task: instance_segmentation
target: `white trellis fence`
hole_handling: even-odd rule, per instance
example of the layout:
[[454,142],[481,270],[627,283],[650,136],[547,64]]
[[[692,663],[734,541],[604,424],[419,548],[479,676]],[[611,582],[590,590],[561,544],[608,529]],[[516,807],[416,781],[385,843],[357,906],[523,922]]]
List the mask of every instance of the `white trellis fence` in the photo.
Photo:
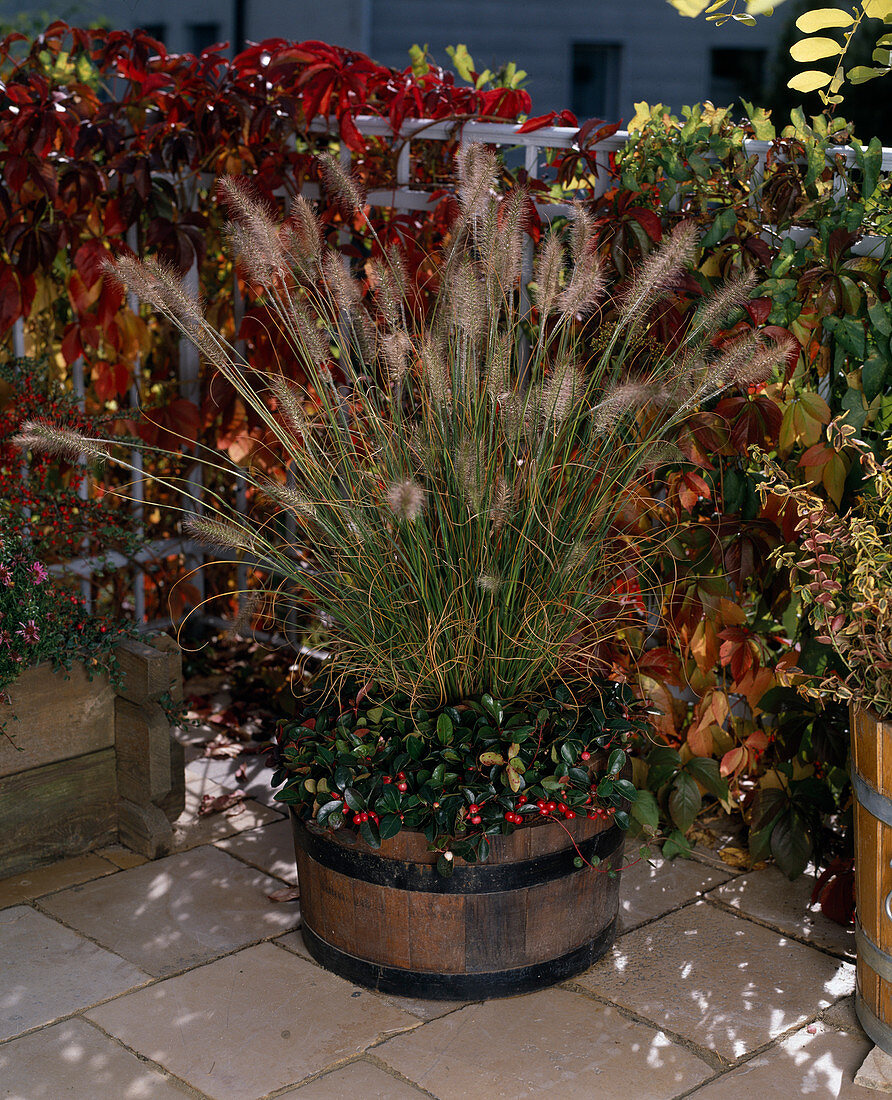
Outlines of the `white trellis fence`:
[[[424,119],[406,119],[396,135],[386,119],[368,115],[354,120],[362,136],[392,141],[396,157],[394,186],[368,191],[369,204],[405,212],[430,210],[431,192],[412,185],[411,159],[413,143],[458,140],[462,143],[478,142],[517,151],[530,178],[539,178],[547,150],[573,150],[576,146],[576,127],[546,127],[524,134],[516,124],[470,121],[462,123]],[[192,579],[203,598],[204,591],[201,567],[206,557],[202,545],[187,538],[148,541],[138,553],[129,558],[115,552],[78,558],[55,568],[80,578],[85,595],[89,595],[91,576],[100,569],[131,567],[177,554],[182,555],[190,569],[196,569]],[[609,156],[623,149],[631,140],[628,132],[620,131],[587,148],[594,155],[596,167],[595,197],[604,193],[610,185]],[[198,403],[200,398],[200,364],[197,350],[187,340],[181,340],[179,352],[179,380],[181,396]],[[857,163],[854,147],[837,145],[826,150],[827,162],[834,172],[833,194],[842,202],[846,195],[846,176],[839,168],[850,169]],[[761,187],[769,157],[776,147],[774,142],[750,139],[743,142],[744,154],[755,159],[749,183],[754,193]],[[761,235],[771,244],[782,238],[792,238],[799,247],[815,233],[810,227],[778,228],[765,224]],[[864,234],[851,249],[859,256],[882,257],[892,242],[887,236]],[[546,221],[570,214],[571,206],[566,202],[537,201],[539,215]],[[138,623],[146,617],[143,579],[137,571],[133,585],[133,609]],[[131,505],[136,526],[142,532],[144,505],[144,483],[136,482]],[[83,360],[75,362],[72,373],[73,391],[81,403],[85,393]],[[312,135],[337,137],[337,131],[330,120],[319,118],[309,127]],[[202,472],[200,462],[194,462],[187,475],[193,492],[200,496]],[[18,320],[13,331],[13,354],[22,355],[25,349],[23,323]],[[235,480],[236,507],[246,510],[246,486],[243,479]],[[128,400],[134,410],[140,405],[140,380],[138,367]],[[199,290],[199,271],[194,260],[185,280],[191,291]],[[892,173],[892,148],[882,149],[881,174]],[[532,275],[533,243],[528,241],[523,265],[528,278]],[[238,588],[244,590],[249,562],[239,565]],[[303,193],[310,198],[319,197],[318,184],[307,184]],[[236,326],[240,321],[241,303],[236,279]],[[198,616],[219,627],[223,621],[215,615]],[[351,158],[349,149],[342,145],[341,157],[346,165]],[[141,454],[134,450],[133,463],[141,468]],[[157,621],[145,627],[162,625]]]

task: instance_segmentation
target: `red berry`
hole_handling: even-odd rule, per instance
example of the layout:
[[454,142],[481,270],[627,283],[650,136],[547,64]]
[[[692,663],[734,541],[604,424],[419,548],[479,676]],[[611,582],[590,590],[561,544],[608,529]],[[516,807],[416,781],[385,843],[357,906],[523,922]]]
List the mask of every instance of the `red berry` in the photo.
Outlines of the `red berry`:
[[332,800],[341,800],[343,796],[338,792],[333,792],[331,795]]
[[471,824],[476,825],[481,824],[482,820],[481,816],[479,814],[475,814],[469,818]]
[[588,761],[591,757],[591,753],[587,751],[583,751],[580,757],[582,761]]
[[568,809],[563,815],[565,819],[572,819],[576,817],[576,813],[572,810]]
[[401,781],[405,780],[406,778],[406,774],[402,771],[401,771],[397,773],[397,779]]
[[615,807],[611,807],[607,809],[607,814],[611,816],[615,814],[617,812],[616,811]]
[[536,805],[540,810],[547,809],[547,803],[544,799],[540,799],[536,801]]
[[384,776],[382,782],[385,784],[390,784],[393,782],[392,777],[388,776]]
[[566,804],[562,802],[557,804],[557,810],[562,813],[566,812],[568,808]]
[[358,825],[362,823],[362,815],[359,813],[355,813],[353,817],[353,824]]
[[545,806],[544,806],[539,809],[539,811],[540,815],[545,816],[547,816],[549,812]]
[[546,808],[549,813],[553,813],[557,808],[557,803],[553,801],[548,801],[546,804]]
[[361,822],[367,822],[369,819],[369,813],[364,811],[360,814]]
[[468,807],[468,814],[474,814],[478,813],[480,808],[478,804],[472,802]]
[[520,806],[526,804],[527,800],[526,796],[521,794],[517,799],[517,805]]
[[406,792],[408,789],[408,785],[405,781],[401,781],[396,784],[397,788],[400,792]]
[[504,816],[505,820],[510,821],[508,822],[513,822],[515,816],[513,811],[509,811],[505,812]]
[[587,818],[590,820],[598,820],[598,815],[597,811],[592,811],[587,814]]

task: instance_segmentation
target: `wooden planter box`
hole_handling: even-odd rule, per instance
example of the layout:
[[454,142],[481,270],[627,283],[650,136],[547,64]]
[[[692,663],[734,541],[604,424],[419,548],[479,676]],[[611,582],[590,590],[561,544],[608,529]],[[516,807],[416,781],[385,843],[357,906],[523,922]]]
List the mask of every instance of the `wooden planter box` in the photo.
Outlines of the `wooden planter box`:
[[89,680],[83,665],[75,665],[67,676],[47,665],[28,670],[9,688],[14,718],[7,723],[15,743],[0,737],[0,879],[61,858],[119,841],[151,859],[169,852],[172,840],[172,822],[182,812],[184,796],[184,763],[182,747],[172,737],[169,723],[159,699],[168,693],[175,702],[182,698],[182,679],[179,649],[171,639],[159,638],[150,645],[130,639],[116,650],[124,681],[116,691],[105,675]]

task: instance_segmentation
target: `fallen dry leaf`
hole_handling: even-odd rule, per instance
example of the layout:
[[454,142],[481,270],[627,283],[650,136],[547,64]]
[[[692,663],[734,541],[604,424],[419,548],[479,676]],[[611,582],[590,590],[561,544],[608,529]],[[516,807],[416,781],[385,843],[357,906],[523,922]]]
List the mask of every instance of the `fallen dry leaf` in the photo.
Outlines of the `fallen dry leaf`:
[[298,886],[291,886],[274,892],[267,895],[270,901],[280,903],[298,900],[300,895]]
[[248,797],[244,791],[237,791],[233,792],[227,792],[218,796],[206,795],[202,797],[197,816],[202,817],[230,810],[233,806],[239,806],[235,811],[226,816],[234,816],[244,810],[244,806],[240,804]]
[[718,851],[719,858],[728,865],[738,869],[749,869],[750,865],[750,859],[749,852],[745,849],[733,846],[726,846]]

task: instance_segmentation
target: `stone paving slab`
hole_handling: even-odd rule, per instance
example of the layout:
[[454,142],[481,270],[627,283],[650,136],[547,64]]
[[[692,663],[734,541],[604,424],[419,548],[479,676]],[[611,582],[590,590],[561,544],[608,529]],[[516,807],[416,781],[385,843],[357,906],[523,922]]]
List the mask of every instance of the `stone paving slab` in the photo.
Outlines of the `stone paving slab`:
[[423,1100],[428,1094],[363,1059],[336,1070],[298,1088],[278,1094],[277,1100],[291,1099],[298,1100],[360,1100]]
[[64,860],[14,876],[0,880],[0,909],[27,901],[31,899],[115,872],[118,868],[114,863],[98,854],[88,854]]
[[76,1017],[0,1046],[0,1094],[7,1100],[154,1100],[183,1100],[183,1096],[193,1096],[192,1091],[151,1067],[81,1018]]
[[754,923],[736,917],[705,902],[698,902],[621,937],[612,951],[576,981],[597,994],[732,1062],[819,1014],[821,1010],[852,991],[854,984],[854,967]]
[[774,866],[745,874],[712,890],[707,896],[725,903],[743,914],[756,918],[788,934],[802,938],[825,950],[854,957],[854,927],[846,928],[830,920],[815,906],[811,906],[810,901],[816,878],[810,874],[804,874],[791,882]]
[[223,787],[206,778],[190,774],[186,772],[185,808],[183,812],[174,824],[174,851],[181,851],[211,843],[246,830],[252,829],[281,819],[281,814],[251,799],[247,799],[224,812],[198,817],[198,811],[203,795],[216,797],[235,790],[235,786]]
[[30,907],[18,906],[0,911],[0,1040],[12,1037],[75,1012],[82,1008],[146,983],[150,976],[122,958],[99,947]]
[[798,1097],[807,1097],[811,1100],[878,1100],[879,1093],[853,1084],[854,1075],[873,1046],[866,1037],[836,1030],[821,1022],[797,1032],[769,1050],[694,1092],[690,1100],[740,1100],[751,1097],[760,1100],[791,1100]]
[[270,874],[296,885],[297,877],[294,843],[290,819],[285,819],[246,831],[216,842],[216,847]]
[[[375,993],[380,998],[398,1009],[409,1012],[423,1020],[434,1019],[466,1006],[469,1002],[442,1000],[427,1000],[418,998],[404,997],[381,993]],[[297,930],[274,941],[303,958],[314,962],[305,944],[301,931]]]
[[259,944],[89,1011],[88,1017],[141,1055],[145,1055],[214,1100],[251,1100],[300,1081],[359,1053],[389,1034],[421,1026],[416,1017],[387,1005],[378,998],[271,944]]
[[272,903],[267,895],[282,888],[282,883],[210,846],[205,846],[52,895],[41,903],[42,908],[155,976],[167,975],[267,937],[272,937],[292,929],[300,919],[296,903]]
[[[200,757],[190,760],[187,766],[187,776],[193,776],[211,781],[232,790],[242,790],[258,802],[282,811],[283,803],[274,802],[274,789],[271,785],[273,770],[268,764],[264,755],[250,757],[216,759],[208,757]],[[239,779],[236,774],[243,765],[245,778]]]
[[567,1100],[608,1100],[633,1097],[637,1100],[668,1100],[689,1090],[712,1075],[712,1069],[692,1052],[670,1041],[664,1034],[625,1017],[615,1009],[565,989],[552,989],[519,997],[473,1005],[430,1022],[414,1031],[389,1040],[374,1049],[374,1055],[441,1100],[462,1100],[477,1096],[492,1100],[515,1100],[550,1095]]
[[[648,921],[652,920],[696,899],[705,892],[731,878],[734,873],[729,869],[723,870],[690,860],[678,859],[671,861],[656,857],[650,860],[642,859],[622,871],[618,928],[622,932],[628,931]],[[627,860],[635,858],[637,851],[631,844],[627,849]]]

